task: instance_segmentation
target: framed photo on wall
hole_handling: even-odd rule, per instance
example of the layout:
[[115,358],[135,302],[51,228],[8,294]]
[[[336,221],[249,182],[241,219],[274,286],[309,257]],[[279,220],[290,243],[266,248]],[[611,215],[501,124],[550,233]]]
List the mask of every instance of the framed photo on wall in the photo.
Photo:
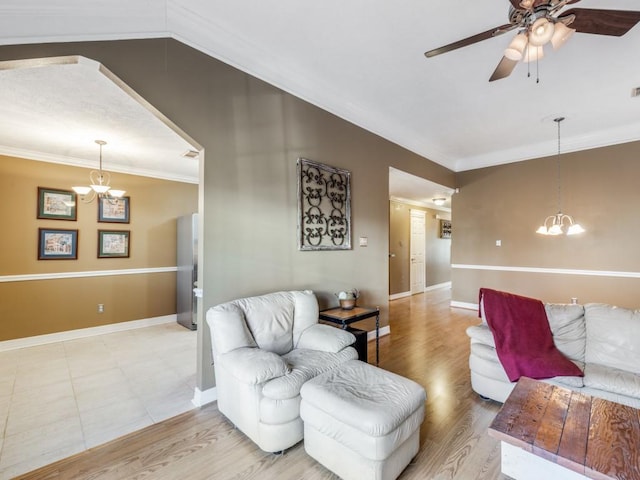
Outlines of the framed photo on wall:
[[42,187],[38,187],[38,202],[37,219],[44,219],[67,220],[74,221],[77,219],[76,200],[76,193],[72,191]]
[[120,198],[100,198],[98,202],[98,222],[107,223],[130,223],[130,197],[122,197]]
[[38,260],[46,260],[67,259],[76,260],[78,255],[78,230],[60,229],[39,228],[39,237]]
[[445,239],[451,239],[452,229],[452,222],[449,220],[440,219],[440,238]]
[[98,230],[98,258],[129,258],[130,234],[130,230]]

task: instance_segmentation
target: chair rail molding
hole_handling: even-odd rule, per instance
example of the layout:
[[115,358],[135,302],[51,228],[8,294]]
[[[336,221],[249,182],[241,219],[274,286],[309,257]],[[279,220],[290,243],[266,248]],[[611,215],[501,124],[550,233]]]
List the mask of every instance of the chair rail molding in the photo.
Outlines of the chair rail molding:
[[462,264],[452,264],[452,269],[471,270],[478,270],[499,271],[512,272],[535,273],[550,274],[573,275],[608,277],[633,278],[640,278],[640,272],[620,271],[590,270],[553,268],[526,267],[520,266],[504,266],[484,265]]
[[33,274],[11,275],[0,276],[0,283],[29,281],[54,280],[72,278],[99,277],[104,276],[131,275],[160,273],[173,272],[177,272],[177,266],[163,267],[111,270],[85,271]]

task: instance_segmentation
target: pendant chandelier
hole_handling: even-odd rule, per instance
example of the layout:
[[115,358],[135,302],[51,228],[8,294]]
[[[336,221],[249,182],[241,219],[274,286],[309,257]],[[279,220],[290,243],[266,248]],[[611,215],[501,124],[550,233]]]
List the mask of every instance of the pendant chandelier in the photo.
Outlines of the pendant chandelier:
[[99,157],[99,170],[92,170],[89,175],[90,186],[73,186],[72,188],[80,197],[84,203],[90,203],[96,198],[105,199],[113,203],[123,196],[125,191],[111,188],[110,183],[110,173],[102,170],[102,148],[107,142],[103,140],[95,140],[95,143],[99,145],[100,150]]
[[562,234],[573,235],[585,232],[585,229],[579,224],[575,222],[573,218],[569,215],[562,213],[561,208],[562,199],[561,194],[560,156],[560,124],[566,118],[562,117],[558,117],[553,120],[557,123],[558,137],[557,170],[557,183],[558,185],[557,192],[558,214],[548,216],[542,225],[537,229],[536,233],[553,236]]

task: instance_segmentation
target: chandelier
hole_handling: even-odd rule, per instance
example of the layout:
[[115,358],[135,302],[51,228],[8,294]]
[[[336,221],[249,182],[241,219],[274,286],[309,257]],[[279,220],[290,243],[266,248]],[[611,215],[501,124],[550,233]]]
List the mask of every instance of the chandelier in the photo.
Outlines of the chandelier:
[[72,188],[77,194],[81,196],[81,200],[85,203],[90,203],[96,198],[105,199],[114,203],[125,194],[125,190],[117,190],[110,187],[110,173],[102,170],[102,151],[103,147],[107,142],[103,140],[95,140],[95,143],[99,145],[100,150],[99,157],[99,170],[92,170],[89,175],[90,186],[73,186]]
[[560,123],[566,118],[562,117],[558,117],[553,120],[557,123],[558,135],[557,171],[557,180],[558,186],[557,193],[558,213],[549,216],[545,219],[543,224],[537,229],[536,233],[555,236],[564,234],[571,235],[578,234],[586,231],[580,224],[576,223],[570,215],[563,214],[561,210],[561,187],[560,164]]

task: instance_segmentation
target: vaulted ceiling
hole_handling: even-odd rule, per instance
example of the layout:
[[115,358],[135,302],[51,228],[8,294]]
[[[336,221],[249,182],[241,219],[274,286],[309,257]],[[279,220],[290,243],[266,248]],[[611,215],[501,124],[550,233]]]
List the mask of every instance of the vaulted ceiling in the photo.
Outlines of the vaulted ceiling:
[[[640,63],[636,54],[640,41],[640,25],[622,37],[576,33],[559,52],[549,50],[538,66],[539,84],[536,80],[536,65],[530,65],[532,76],[527,77],[527,64],[519,64],[509,78],[487,82],[515,31],[432,58],[425,58],[426,51],[508,22],[509,0],[407,0],[400,2],[369,0],[306,2],[298,0],[111,0],[11,1],[0,4],[0,44],[171,36],[254,75],[453,170],[458,171],[555,154],[557,147],[555,116],[567,117],[562,126],[563,151],[579,150],[640,139],[640,98],[632,98],[631,91],[640,85]],[[640,10],[637,0],[581,0],[579,7]]]

